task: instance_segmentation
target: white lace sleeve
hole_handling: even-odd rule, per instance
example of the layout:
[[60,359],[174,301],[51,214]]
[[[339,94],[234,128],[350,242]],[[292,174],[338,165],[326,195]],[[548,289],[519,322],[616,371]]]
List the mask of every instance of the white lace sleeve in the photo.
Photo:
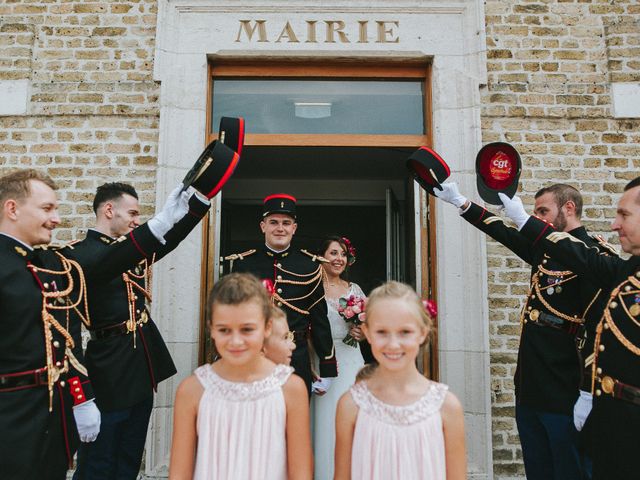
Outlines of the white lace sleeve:
[[352,282],[351,285],[351,290],[354,295],[362,297],[365,297],[365,295],[360,286],[356,283]]

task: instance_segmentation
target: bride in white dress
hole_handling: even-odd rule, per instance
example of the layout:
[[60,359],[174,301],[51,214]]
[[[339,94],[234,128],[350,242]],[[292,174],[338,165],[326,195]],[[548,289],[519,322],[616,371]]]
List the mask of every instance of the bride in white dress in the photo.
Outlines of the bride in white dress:
[[[343,278],[345,269],[355,261],[355,251],[347,239],[337,236],[330,236],[323,241],[320,253],[328,262],[323,264],[327,277],[324,287],[326,300],[338,367],[338,375],[334,380],[326,393],[314,395],[312,401],[312,423],[315,473],[314,480],[332,480],[334,473],[335,426],[336,405],[340,397],[353,385],[357,373],[364,363],[358,342],[353,346],[349,346],[342,341],[350,331],[350,326],[338,312],[339,298],[353,296],[364,297],[364,293],[357,284],[348,282]],[[362,335],[359,328],[351,332],[353,336],[359,339]]]

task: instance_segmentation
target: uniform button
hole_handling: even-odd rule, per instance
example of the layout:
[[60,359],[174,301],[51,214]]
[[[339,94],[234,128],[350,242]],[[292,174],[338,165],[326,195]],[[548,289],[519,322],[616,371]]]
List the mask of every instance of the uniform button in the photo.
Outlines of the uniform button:
[[[640,278],[640,271],[638,271],[635,273],[636,277]],[[35,272],[35,269],[34,270]]]
[[49,284],[45,282],[43,285],[44,289],[48,289],[49,288]]
[[281,263],[277,263],[279,264],[275,265],[279,268],[281,268],[282,267]]
[[527,324],[525,323],[528,323],[528,320],[526,319],[524,319],[523,322],[523,323]]
[[80,392],[82,390],[79,388],[75,388],[74,391],[76,393]]
[[613,301],[611,303],[610,301],[609,308],[613,309],[617,308],[618,305],[617,302]]
[[60,346],[60,345],[59,341],[55,340],[53,343],[53,345],[55,348],[59,348]]
[[138,309],[137,308],[136,313],[140,314],[140,310]]
[[277,293],[282,293],[282,289],[278,288],[280,289],[277,289]]
[[626,285],[624,288],[627,292],[631,290],[631,286],[630,285]]
[[532,296],[529,298],[534,299],[536,298],[535,295],[530,295]]
[[78,383],[77,379],[76,381],[75,379],[72,383],[73,385],[77,385]]
[[278,275],[277,278],[277,280],[282,280],[282,276],[280,275]]
[[602,373],[602,370],[599,366],[596,371],[599,375],[600,374]]
[[604,323],[603,327],[606,331],[607,329],[608,331],[609,327],[608,323]]
[[282,302],[277,302],[277,306],[280,307],[282,306]]
[[66,383],[64,380],[60,381],[59,383],[61,387],[65,387]]
[[599,351],[602,352],[605,350],[605,346],[604,345],[600,345],[599,347]]
[[82,395],[78,395],[77,398],[78,400],[82,400],[83,398],[83,396]]
[[527,310],[531,311],[529,310],[532,310],[532,306],[528,306],[527,309]]
[[541,262],[544,264],[548,263],[547,262],[547,260],[545,259]]
[[59,361],[57,361],[55,365],[57,366],[55,367],[61,367],[62,365],[63,364]]
[[602,393],[600,389],[597,389],[595,392],[596,396],[601,396],[601,392]]
[[138,298],[137,294],[136,296],[135,294],[133,297],[134,300],[137,300]]

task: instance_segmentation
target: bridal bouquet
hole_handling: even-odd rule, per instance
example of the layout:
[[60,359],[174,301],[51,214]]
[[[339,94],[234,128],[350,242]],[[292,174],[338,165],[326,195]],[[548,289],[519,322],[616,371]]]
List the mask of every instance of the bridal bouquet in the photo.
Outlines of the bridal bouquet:
[[[365,313],[366,297],[363,297],[352,295],[348,297],[342,297],[339,299],[338,312],[350,326],[358,326],[365,320]],[[348,333],[343,339],[343,343],[356,348],[358,341]]]

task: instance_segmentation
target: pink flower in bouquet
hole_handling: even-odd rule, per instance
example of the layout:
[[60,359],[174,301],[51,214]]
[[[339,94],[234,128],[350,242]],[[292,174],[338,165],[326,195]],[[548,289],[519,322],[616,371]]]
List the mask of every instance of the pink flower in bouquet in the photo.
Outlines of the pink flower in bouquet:
[[[353,326],[359,326],[364,320],[365,313],[364,312],[366,299],[363,297],[358,297],[354,295],[350,295],[349,297],[343,297],[339,299],[338,312],[345,320],[345,321]],[[355,347],[357,347],[358,342],[348,333],[342,341],[346,344]]]

